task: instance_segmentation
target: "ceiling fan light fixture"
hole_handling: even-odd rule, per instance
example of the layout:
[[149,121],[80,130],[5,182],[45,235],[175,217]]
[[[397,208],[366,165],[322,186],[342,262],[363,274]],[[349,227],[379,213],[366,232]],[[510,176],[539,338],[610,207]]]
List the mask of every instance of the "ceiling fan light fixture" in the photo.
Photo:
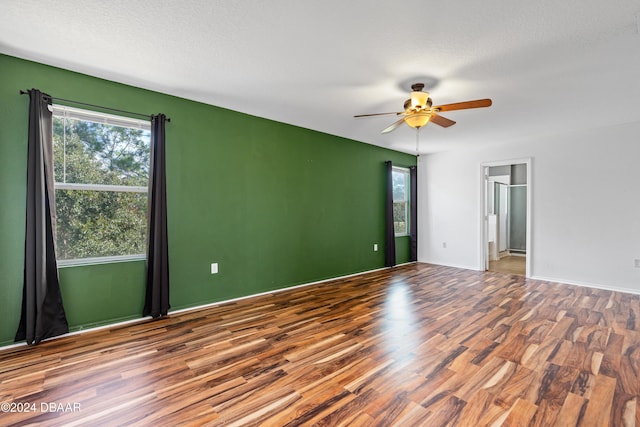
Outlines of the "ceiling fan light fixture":
[[425,108],[427,104],[429,97],[429,93],[421,91],[412,91],[410,95],[411,103],[412,108],[420,110]]
[[456,122],[440,115],[441,110],[445,112],[459,110],[488,107],[492,105],[492,99],[483,99],[433,106],[433,100],[429,97],[429,93],[423,91],[424,83],[415,83],[411,85],[410,98],[404,102],[404,111],[396,112],[367,114],[357,115],[353,117],[367,117],[387,115],[403,116],[386,128],[382,130],[383,135],[396,129],[405,123],[410,127],[418,130],[431,122],[441,127],[446,128],[453,126]]
[[418,114],[413,114],[405,118],[405,123],[413,128],[419,128],[424,126],[430,121],[431,114],[425,113],[416,113]]

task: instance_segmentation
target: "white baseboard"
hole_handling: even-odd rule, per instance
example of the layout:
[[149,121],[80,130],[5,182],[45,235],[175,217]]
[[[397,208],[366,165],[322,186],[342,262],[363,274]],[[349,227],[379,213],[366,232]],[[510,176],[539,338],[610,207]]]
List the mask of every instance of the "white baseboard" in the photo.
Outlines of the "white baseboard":
[[318,284],[331,281],[344,279],[360,275],[384,270],[389,267],[384,267],[382,268],[374,269],[332,278],[325,279],[318,281],[301,284],[267,291],[255,294],[252,294],[231,299],[209,303],[197,306],[170,311],[169,314],[178,314],[201,309],[238,301],[259,296],[274,294],[286,291]]
[[[238,301],[259,296],[278,293],[298,288],[319,284],[330,281],[344,279],[368,273],[385,270],[389,267],[374,269],[326,279],[267,291],[256,294],[252,294],[227,300],[218,301],[202,305],[169,311],[168,315],[183,313],[216,306],[231,302]],[[116,327],[148,321],[153,318],[149,316],[148,316],[92,327],[71,332],[58,336],[45,339],[43,342],[60,338]],[[11,344],[4,346],[0,346],[0,350],[5,350],[20,347],[27,346],[26,342]],[[401,264],[404,265],[411,263]]]
[[640,295],[640,289],[636,289],[624,288],[623,287],[598,284],[588,282],[578,281],[556,278],[540,276],[531,276],[531,279],[552,282],[560,284],[565,284],[585,287],[618,292],[637,295]]
[[420,260],[417,262],[422,263],[431,264],[441,266],[456,268],[468,270],[478,271],[482,271],[485,269],[481,268],[478,268],[478,266],[469,266],[457,264],[450,264],[434,261],[424,260]]
[[[89,327],[85,329],[81,329],[63,334],[58,336],[47,338],[41,341],[42,342],[53,340],[60,338],[83,334],[83,333],[97,331],[110,328],[139,323],[143,321],[151,320],[153,318],[150,316],[144,316],[146,317],[141,317],[98,326],[93,327]],[[4,346],[0,346],[0,350],[5,350],[29,345],[25,342],[18,342],[20,343],[11,344]]]
[[[226,300],[218,301],[197,306],[170,311],[168,315],[184,313],[201,309],[213,307],[231,302],[240,301],[246,299],[270,294],[274,294],[290,290],[314,285],[336,280],[344,279],[368,273],[385,270],[387,267],[379,268],[327,279],[276,289]],[[632,289],[606,285],[541,276],[532,276],[531,279],[592,288],[612,291],[631,294],[640,295],[640,289]],[[70,336],[116,327],[148,321],[152,318],[147,316],[85,329],[83,329],[56,337],[50,338],[44,341]],[[439,263],[425,260],[422,260],[418,263],[424,263],[448,267],[477,271],[484,271],[476,266],[469,266]],[[25,342],[7,345],[0,347],[0,350],[3,350],[26,346]],[[412,263],[404,263],[396,266],[406,265]]]
[[[526,278],[534,280],[546,281],[555,283],[586,287],[597,289],[612,291],[636,295],[640,295],[640,289],[634,289],[615,286],[592,283],[588,282],[571,280],[558,278],[548,277],[535,275]],[[468,266],[451,264],[447,264],[430,261],[419,261],[419,262],[456,268],[478,271],[485,271],[484,268],[480,268],[477,266]]]

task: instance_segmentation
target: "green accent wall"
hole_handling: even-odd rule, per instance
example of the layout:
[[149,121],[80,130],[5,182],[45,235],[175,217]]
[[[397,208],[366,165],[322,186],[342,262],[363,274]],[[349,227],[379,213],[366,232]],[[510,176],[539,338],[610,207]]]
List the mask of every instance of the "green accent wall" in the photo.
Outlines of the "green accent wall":
[[[167,184],[171,291],[170,298],[172,310],[185,308],[384,267],[384,160],[406,167],[416,165],[416,157],[387,149],[172,96],[101,79],[0,54],[0,255],[0,299],[4,306],[0,313],[0,345],[11,344],[20,318],[24,240],[28,97],[18,94],[21,89],[36,88],[53,96],[131,111],[167,114],[172,120],[167,125]],[[60,268],[59,273],[64,303],[71,329],[75,330],[141,317],[144,298],[145,261]],[[397,238],[397,263],[408,262],[409,239]],[[219,262],[219,274],[210,275],[211,262]],[[373,252],[374,243],[379,244],[379,251]]]

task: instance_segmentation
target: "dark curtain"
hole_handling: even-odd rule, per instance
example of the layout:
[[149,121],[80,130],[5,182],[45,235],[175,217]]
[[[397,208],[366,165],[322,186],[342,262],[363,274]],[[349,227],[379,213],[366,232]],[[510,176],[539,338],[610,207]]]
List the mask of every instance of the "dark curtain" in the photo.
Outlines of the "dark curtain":
[[143,315],[155,318],[167,315],[169,307],[169,269],[167,227],[167,223],[165,141],[165,128],[166,118],[165,114],[152,115],[151,126],[151,153],[149,199],[147,270],[146,293]]
[[30,100],[28,138],[27,180],[24,273],[22,308],[20,323],[14,341],[26,340],[27,344],[36,344],[47,338],[54,337],[68,332],[68,325],[61,296],[55,252],[55,206],[53,170],[53,150],[51,97],[33,88],[29,93]]
[[417,229],[418,225],[417,216],[417,166],[412,166],[410,169],[410,203],[409,201],[410,209],[410,216],[409,220],[410,226],[410,261],[413,262],[417,261]]
[[392,164],[391,160],[385,162],[386,172],[386,198],[385,237],[385,267],[391,267],[395,266],[396,262],[395,237],[393,214],[393,187]]

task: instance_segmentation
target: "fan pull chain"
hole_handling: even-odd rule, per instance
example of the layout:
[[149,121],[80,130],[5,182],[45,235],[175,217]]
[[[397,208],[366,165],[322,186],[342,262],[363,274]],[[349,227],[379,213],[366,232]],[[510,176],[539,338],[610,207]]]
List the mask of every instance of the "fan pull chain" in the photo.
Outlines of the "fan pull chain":
[[421,128],[419,127],[417,127],[416,130],[416,156],[419,156],[419,133]]

